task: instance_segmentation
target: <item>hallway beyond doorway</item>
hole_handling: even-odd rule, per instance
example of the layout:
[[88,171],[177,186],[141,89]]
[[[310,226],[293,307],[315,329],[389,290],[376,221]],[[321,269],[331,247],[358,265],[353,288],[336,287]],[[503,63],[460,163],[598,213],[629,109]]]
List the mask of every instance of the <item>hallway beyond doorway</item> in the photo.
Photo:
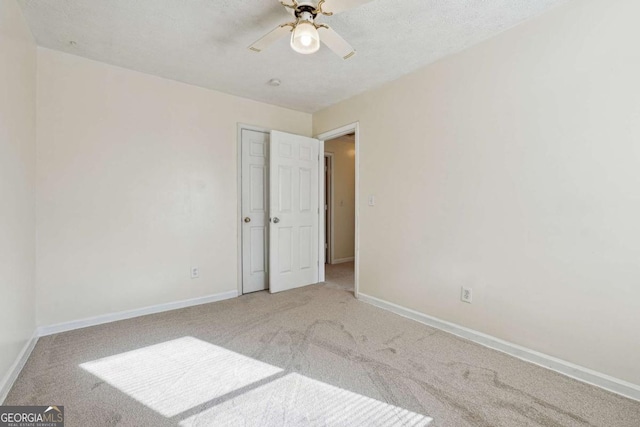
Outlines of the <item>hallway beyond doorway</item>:
[[345,262],[347,263],[333,264],[326,264],[325,269],[325,283],[332,287],[354,292],[354,262]]

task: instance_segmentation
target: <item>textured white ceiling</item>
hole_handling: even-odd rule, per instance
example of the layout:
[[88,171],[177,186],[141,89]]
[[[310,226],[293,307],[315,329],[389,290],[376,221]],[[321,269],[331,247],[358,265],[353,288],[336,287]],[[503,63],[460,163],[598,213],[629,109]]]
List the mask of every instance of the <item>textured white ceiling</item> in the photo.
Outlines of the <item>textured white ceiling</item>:
[[[462,50],[543,12],[566,0],[374,0],[367,4],[335,16],[318,18],[331,26],[356,48],[358,54],[349,60],[343,60],[324,47],[314,55],[300,55],[291,50],[286,37],[260,54],[246,49],[250,44],[281,23],[290,21],[290,16],[276,0],[18,0],[39,45],[132,69],[302,111],[313,112],[413,71],[445,56]],[[266,84],[272,78],[282,79],[282,85],[276,88]]]

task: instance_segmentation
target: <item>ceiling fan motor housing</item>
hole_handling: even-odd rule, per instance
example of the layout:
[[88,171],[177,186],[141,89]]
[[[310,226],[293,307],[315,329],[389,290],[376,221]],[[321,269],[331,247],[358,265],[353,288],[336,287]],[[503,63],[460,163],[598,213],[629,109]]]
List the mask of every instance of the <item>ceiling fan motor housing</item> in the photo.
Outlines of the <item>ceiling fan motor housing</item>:
[[[311,21],[316,18],[317,14],[316,7],[311,4],[299,4],[294,13],[297,18],[303,20],[307,20]],[[311,17],[311,19],[308,18]]]

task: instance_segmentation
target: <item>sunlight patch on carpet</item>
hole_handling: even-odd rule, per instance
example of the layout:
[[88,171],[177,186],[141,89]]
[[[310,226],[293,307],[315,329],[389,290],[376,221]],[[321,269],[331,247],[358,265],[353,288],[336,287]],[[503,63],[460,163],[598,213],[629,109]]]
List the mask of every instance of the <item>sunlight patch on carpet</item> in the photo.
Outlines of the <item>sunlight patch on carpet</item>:
[[428,426],[432,418],[294,373],[287,373],[279,368],[198,339],[189,336],[81,364],[82,368],[149,408],[168,418],[177,418],[181,427],[190,427],[204,425],[327,425],[352,426]]
[[285,426],[311,425],[332,426],[429,426],[432,418],[333,386],[295,373],[291,373],[249,391],[233,399],[199,413],[180,422],[180,427],[209,426],[245,426],[249,425],[262,426],[272,425]]
[[172,417],[196,406],[227,394],[281,372],[281,369],[192,337],[185,337],[90,362],[79,365],[84,369],[143,404],[166,417]]

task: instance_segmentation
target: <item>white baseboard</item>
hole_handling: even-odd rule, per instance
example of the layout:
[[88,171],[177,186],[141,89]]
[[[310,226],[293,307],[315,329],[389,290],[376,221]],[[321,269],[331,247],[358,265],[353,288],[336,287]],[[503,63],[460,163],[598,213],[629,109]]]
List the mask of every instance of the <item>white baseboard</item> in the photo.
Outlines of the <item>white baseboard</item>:
[[192,299],[173,302],[147,307],[114,313],[62,323],[46,326],[42,326],[38,328],[38,336],[46,336],[83,328],[137,317],[152,314],[184,308],[230,299],[238,296],[238,291],[235,290]]
[[346,257],[348,258],[344,258],[336,259],[332,260],[331,264],[339,264],[343,263],[352,262],[354,261],[354,257]]
[[402,316],[450,333],[490,348],[497,350],[523,360],[552,370],[575,379],[607,390],[635,400],[640,400],[640,386],[572,363],[497,338],[462,326],[433,317],[371,296],[359,292],[357,299]]
[[6,374],[0,383],[0,405],[4,404],[4,402],[12,386],[26,363],[38,340],[38,335],[36,330],[32,336],[25,344],[15,361]]

